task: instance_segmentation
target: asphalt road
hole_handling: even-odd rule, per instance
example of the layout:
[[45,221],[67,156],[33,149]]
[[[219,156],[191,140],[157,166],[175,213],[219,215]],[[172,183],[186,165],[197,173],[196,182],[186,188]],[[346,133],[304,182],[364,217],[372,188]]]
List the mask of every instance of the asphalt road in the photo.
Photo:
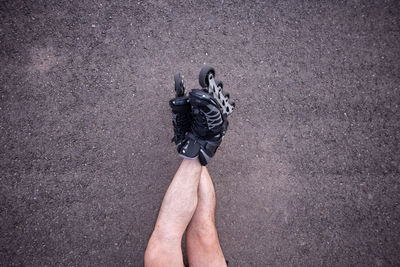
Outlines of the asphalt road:
[[147,239],[151,233],[162,198],[180,161],[171,142],[172,128],[168,101],[173,95],[173,73],[183,73],[187,88],[198,88],[198,74],[203,64],[211,64],[238,106],[230,120],[230,128],[222,145],[209,166],[217,194],[217,226],[225,255],[231,266],[400,266],[400,260],[400,44],[400,1],[163,1],[16,1],[0,2],[0,49],[0,266],[141,266]]

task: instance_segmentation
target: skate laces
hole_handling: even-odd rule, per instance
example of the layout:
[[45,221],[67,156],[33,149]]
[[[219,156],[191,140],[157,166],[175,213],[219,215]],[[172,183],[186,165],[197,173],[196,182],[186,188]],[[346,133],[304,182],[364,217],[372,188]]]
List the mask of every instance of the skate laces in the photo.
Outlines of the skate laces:
[[208,126],[208,122],[206,117],[204,113],[200,110],[199,110],[198,114],[194,115],[193,116],[193,123],[192,128],[194,132],[201,136],[205,136],[207,135],[209,130]]
[[175,135],[178,140],[181,139],[183,139],[186,133],[190,128],[190,126],[191,120],[189,115],[187,114],[183,114],[176,116],[176,124],[177,124],[174,130],[175,130]]

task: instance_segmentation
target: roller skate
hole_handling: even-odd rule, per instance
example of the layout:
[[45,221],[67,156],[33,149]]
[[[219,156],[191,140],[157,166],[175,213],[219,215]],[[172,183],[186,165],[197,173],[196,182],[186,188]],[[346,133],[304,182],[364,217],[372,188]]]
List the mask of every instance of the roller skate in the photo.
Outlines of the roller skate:
[[189,94],[189,100],[191,107],[192,120],[191,129],[187,134],[180,152],[182,156],[191,158],[198,156],[201,164],[205,166],[214,155],[220,144],[227,130],[228,126],[227,116],[233,112],[235,105],[234,103],[229,103],[229,94],[223,94],[223,87],[222,82],[214,80],[215,70],[211,67],[207,66],[201,69],[199,77],[199,82],[203,89],[193,89]]
[[175,142],[178,153],[181,153],[181,148],[187,132],[190,131],[192,119],[191,111],[191,107],[188,96],[185,96],[185,90],[182,77],[179,73],[174,75],[175,89],[176,94],[175,98],[170,100],[169,103],[172,110],[172,119],[174,130],[174,136],[170,142]]

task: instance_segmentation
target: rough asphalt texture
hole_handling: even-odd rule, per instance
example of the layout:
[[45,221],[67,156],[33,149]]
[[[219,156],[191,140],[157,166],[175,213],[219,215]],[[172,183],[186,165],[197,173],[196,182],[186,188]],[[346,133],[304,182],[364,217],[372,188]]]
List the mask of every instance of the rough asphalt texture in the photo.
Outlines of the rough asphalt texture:
[[217,192],[217,226],[225,255],[231,266],[400,266],[400,66],[400,1],[232,1],[120,1],[2,1],[0,5],[1,22],[0,167],[0,266],[142,266],[146,243],[151,233],[162,198],[180,161],[170,140],[173,134],[168,100],[173,96],[173,73],[183,73],[187,88],[198,88],[197,75],[205,63],[213,65],[238,106],[230,120],[230,128],[223,143],[209,167]]

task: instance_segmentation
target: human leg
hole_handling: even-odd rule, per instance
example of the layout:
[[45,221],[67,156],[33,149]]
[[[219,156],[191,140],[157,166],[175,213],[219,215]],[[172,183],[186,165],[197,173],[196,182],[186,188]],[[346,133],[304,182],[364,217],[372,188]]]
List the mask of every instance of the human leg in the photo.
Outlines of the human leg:
[[202,170],[198,188],[198,201],[197,206],[186,232],[186,248],[190,267],[191,266],[226,266],[226,264],[222,250],[219,241],[215,223],[215,212],[216,200],[214,187],[210,176],[206,167],[202,167]]
[[[198,77],[203,90],[193,89],[189,97],[185,96],[183,82],[179,74],[174,76],[176,97],[170,101],[174,130],[174,139],[178,153],[184,157],[193,159],[190,164],[188,160],[183,161],[164,198],[154,230],[147,247],[145,255],[145,266],[182,266],[181,238],[190,221],[192,226],[188,228],[189,237],[187,242],[192,249],[198,244],[200,249],[200,253],[193,252],[191,258],[195,259],[204,254],[212,255],[206,257],[207,261],[199,259],[199,263],[224,266],[222,251],[218,239],[214,222],[215,202],[215,194],[211,179],[206,169],[202,170],[200,165],[206,165],[213,156],[221,143],[228,126],[227,116],[231,111],[226,106],[229,97],[222,92],[222,83],[216,84],[214,80],[215,71],[211,68],[205,66]],[[198,194],[198,187],[201,174],[204,180]],[[205,200],[198,206],[198,196]],[[191,221],[197,206],[198,213]],[[191,265],[197,265],[190,258]],[[213,99],[217,93],[218,100]],[[205,233],[204,238],[200,233]]]
[[198,187],[202,168],[197,158],[192,160],[186,159],[183,160],[170,185],[164,197],[155,226],[154,230],[150,238],[145,254],[145,266],[183,266],[183,260],[181,248],[181,241],[183,234],[195,211],[198,200]]

